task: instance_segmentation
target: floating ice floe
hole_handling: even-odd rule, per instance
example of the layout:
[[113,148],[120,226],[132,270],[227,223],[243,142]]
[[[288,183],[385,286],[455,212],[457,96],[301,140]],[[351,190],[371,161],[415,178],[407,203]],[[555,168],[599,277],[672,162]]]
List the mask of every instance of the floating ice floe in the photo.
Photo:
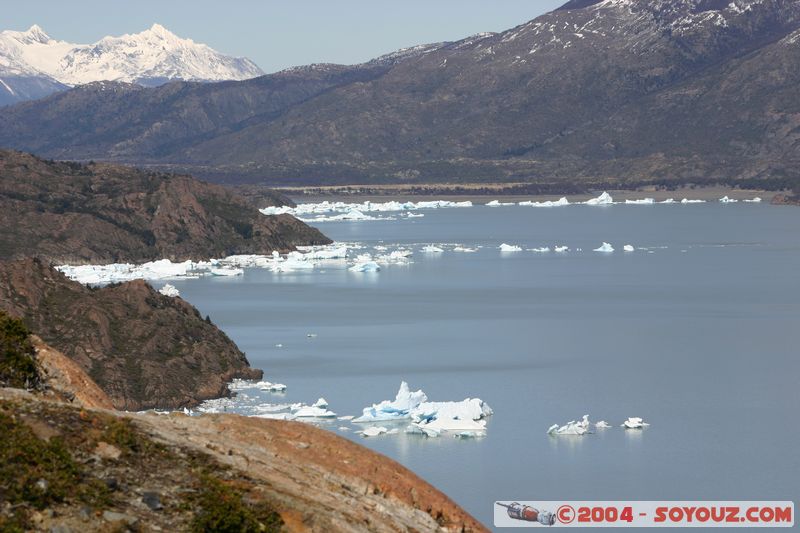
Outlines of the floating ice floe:
[[484,205],[488,207],[492,207],[509,206],[516,205],[512,202],[508,203],[504,203],[497,200],[493,200]]
[[647,205],[654,204],[655,200],[652,198],[645,198],[643,199],[627,199],[625,200],[625,204],[630,205]]
[[[360,203],[328,202],[300,204],[293,208],[286,206],[262,208],[258,211],[265,215],[290,214],[300,218],[310,215],[323,215],[320,217],[304,219],[312,221],[357,220],[387,220],[383,218],[377,218],[371,217],[365,213],[382,212],[415,211],[425,209],[454,208],[472,207],[473,203],[469,201],[457,202],[442,200],[437,201],[403,202],[392,201],[381,203],[366,202]],[[338,213],[339,215],[327,216],[331,213]]]
[[295,409],[292,410],[292,415],[297,418],[335,418],[337,414],[327,409],[327,403],[324,407],[316,406],[316,404],[311,406],[300,405]]
[[349,421],[354,419],[355,417],[351,415],[344,415],[346,416],[341,416],[337,417],[338,420],[345,421]]
[[754,197],[756,198],[742,200],[746,203],[758,203],[762,202],[762,199],[759,197]]
[[518,206],[539,207],[553,207],[566,206],[571,205],[566,197],[563,197],[556,201],[545,201],[541,202],[533,201],[525,201],[519,202]]
[[635,251],[635,247],[629,244],[627,244],[623,246],[623,250],[626,252],[631,252]]
[[689,204],[702,203],[706,203],[706,200],[698,199],[691,199],[683,198],[681,201],[682,204]]
[[321,408],[327,408],[328,406],[328,402],[323,398],[319,398],[313,405],[312,403],[312,407]]
[[570,251],[568,246],[555,246],[554,251],[558,253],[562,253]]
[[410,392],[407,382],[402,382],[394,401],[386,400],[364,409],[361,416],[352,421],[358,423],[366,423],[408,419],[411,423],[405,432],[410,433],[423,433],[428,436],[437,436],[443,432],[466,431],[485,432],[485,418],[494,412],[485,402],[476,398],[468,398],[460,402],[428,402],[425,393],[421,390]]
[[575,421],[573,420],[562,426],[555,424],[548,429],[547,433],[551,435],[584,435],[589,432],[590,424],[588,415],[584,415],[581,421]]
[[600,196],[588,200],[583,204],[590,205],[610,205],[614,203],[612,197],[607,192],[603,192]]
[[420,213],[413,213],[411,212],[406,215],[408,219],[409,218],[420,218],[425,216],[424,214]]
[[539,248],[532,248],[527,251],[529,251],[539,253],[545,253],[550,252],[550,248],[548,247],[541,247]]
[[260,382],[260,390],[264,391],[273,392],[285,392],[287,388],[286,384],[266,382]]
[[453,248],[454,253],[455,252],[468,253],[473,253],[477,251],[477,250],[478,249],[461,246],[460,245]]
[[228,268],[224,267],[216,268],[213,267],[209,269],[211,275],[216,276],[239,276],[244,274],[244,270],[240,268]]
[[377,436],[383,434],[394,434],[398,433],[398,429],[394,428],[390,430],[384,427],[380,426],[374,426],[365,429],[359,432],[363,437],[372,437]]
[[657,203],[662,204],[673,204],[677,202],[672,198],[669,198],[659,202]]
[[613,427],[605,421],[602,420],[595,423],[595,427],[599,429],[604,429]]
[[422,252],[427,253],[441,253],[445,251],[441,248],[434,245],[427,245],[422,248]]
[[499,250],[502,252],[517,252],[522,251],[522,247],[515,245],[511,245],[504,243],[503,243],[499,246]]
[[622,427],[625,427],[627,429],[642,429],[650,424],[643,422],[643,419],[639,417],[630,417],[625,421],[623,422]]
[[358,262],[349,268],[350,271],[355,272],[377,272],[380,270],[380,266],[374,261],[364,261],[362,262]]
[[165,284],[158,292],[164,296],[173,297],[178,297],[180,294],[177,288],[170,284]]
[[729,198],[727,195],[725,196],[718,201],[721,203],[736,203],[739,201],[736,199]]
[[598,252],[609,253],[614,252],[614,249],[611,244],[607,243],[608,242],[603,242],[601,246],[593,250],[593,251]]

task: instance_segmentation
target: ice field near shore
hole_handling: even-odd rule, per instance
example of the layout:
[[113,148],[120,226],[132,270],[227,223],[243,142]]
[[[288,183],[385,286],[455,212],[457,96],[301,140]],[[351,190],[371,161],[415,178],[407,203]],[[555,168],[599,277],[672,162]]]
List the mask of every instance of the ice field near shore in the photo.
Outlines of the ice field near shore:
[[[234,385],[235,397],[207,402],[199,409],[312,423],[395,459],[435,485],[479,519],[491,523],[490,504],[499,495],[528,494],[532,476],[555,498],[597,499],[636,498],[659,499],[679,491],[690,499],[786,498],[797,486],[792,450],[800,431],[791,421],[800,397],[795,381],[800,369],[793,332],[800,319],[800,285],[795,266],[800,260],[800,210],[756,202],[718,202],[683,203],[678,192],[670,204],[655,195],[655,203],[571,204],[560,206],[481,205],[402,211],[362,211],[366,215],[393,220],[341,220],[318,225],[337,244],[280,255],[228,257],[193,269],[162,269],[176,277],[151,280],[157,290],[169,284],[217,325],[245,352],[252,366],[265,370],[263,382]],[[241,275],[213,276],[210,267],[245,271]],[[782,427],[781,438],[766,438],[762,427]],[[531,468],[509,468],[509,462],[533,460]],[[373,262],[380,270],[352,269]],[[520,251],[502,252],[502,243]]]

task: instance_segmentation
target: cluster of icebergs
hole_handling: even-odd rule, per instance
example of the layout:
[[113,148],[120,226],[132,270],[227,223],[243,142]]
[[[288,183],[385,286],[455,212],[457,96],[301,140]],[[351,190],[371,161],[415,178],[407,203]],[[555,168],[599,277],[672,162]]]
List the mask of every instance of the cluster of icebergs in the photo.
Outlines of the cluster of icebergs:
[[406,212],[407,218],[415,218],[424,215],[412,212],[425,209],[472,207],[472,202],[468,201],[456,202],[445,200],[435,201],[403,202],[394,201],[373,203],[369,201],[361,203],[333,202],[326,201],[318,203],[310,203],[300,204],[293,208],[288,206],[260,208],[261,213],[265,215],[290,214],[306,222],[323,222],[347,220],[363,221],[368,220],[392,220],[388,217],[376,217],[365,213]]
[[407,422],[405,433],[436,437],[444,433],[450,433],[457,437],[480,437],[486,434],[486,418],[494,412],[483,400],[476,398],[468,398],[459,402],[429,402],[426,394],[422,390],[411,391],[407,383],[403,381],[394,400],[386,400],[363,409],[362,415],[353,419],[354,423],[374,424],[361,432],[362,436],[372,436],[391,432],[384,426],[375,424],[389,422]]
[[[548,246],[527,249],[527,251],[539,253],[548,253],[552,251],[558,253],[562,253],[570,251],[570,247],[563,245],[556,245],[552,249]],[[502,252],[506,253],[511,252],[519,252],[524,251],[522,247],[518,245],[503,243],[497,248]],[[604,242],[597,248],[592,250],[596,252],[607,253],[612,253],[616,250],[610,243]],[[632,244],[625,244],[622,249],[626,252],[634,252],[636,249]],[[576,251],[582,251],[579,247]]]
[[[554,424],[547,430],[548,434],[553,436],[568,435],[576,435],[581,436],[592,432],[591,428],[593,424],[596,429],[602,429],[611,428],[612,426],[606,422],[601,420],[594,424],[589,421],[589,415],[584,415],[580,421],[573,420],[564,425]],[[645,422],[639,417],[630,417],[620,425],[626,429],[643,429],[650,424]]]
[[189,261],[174,263],[167,259],[163,259],[138,265],[126,263],[122,263],[103,265],[81,265],[77,266],[63,265],[55,268],[70,278],[84,284],[96,285],[129,281],[135,279],[145,279],[149,280],[164,279],[196,278],[203,276],[239,276],[243,274],[243,270],[234,266],[224,264],[223,260],[200,261],[200,262]]

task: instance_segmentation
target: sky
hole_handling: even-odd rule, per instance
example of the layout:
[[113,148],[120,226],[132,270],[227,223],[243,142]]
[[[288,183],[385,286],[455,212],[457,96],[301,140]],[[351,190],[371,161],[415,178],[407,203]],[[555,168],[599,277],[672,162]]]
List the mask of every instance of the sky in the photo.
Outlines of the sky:
[[532,19],[563,4],[566,0],[410,0],[395,2],[379,0],[82,0],[3,0],[4,5],[0,11],[0,29],[24,30],[37,23],[53,38],[82,44],[94,42],[105,36],[139,32],[158,22],[179,36],[204,43],[228,55],[249,57],[268,73],[292,66],[323,62],[350,64],[362,62],[397,49],[424,43],[455,40],[480,32],[505,30]]

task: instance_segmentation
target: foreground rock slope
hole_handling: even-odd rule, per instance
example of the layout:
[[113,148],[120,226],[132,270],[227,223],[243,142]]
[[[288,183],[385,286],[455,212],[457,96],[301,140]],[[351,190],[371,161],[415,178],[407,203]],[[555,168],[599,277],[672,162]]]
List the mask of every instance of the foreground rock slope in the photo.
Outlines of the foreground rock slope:
[[131,410],[192,406],[204,400],[229,395],[227,383],[234,378],[256,379],[261,377],[262,371],[250,368],[246,357],[222,331],[201,316],[195,308],[180,298],[165,297],[141,280],[95,289],[78,284],[36,258],[11,262],[0,262],[0,309],[20,319],[46,343],[67,356],[92,378],[111,399],[116,409]]
[[318,231],[288,215],[264,216],[256,210],[269,202],[269,196],[261,195],[259,205],[220,186],[202,182],[189,176],[149,173],[126,167],[100,164],[82,164],[46,161],[25,153],[0,150],[0,256],[0,260],[36,256],[59,263],[83,263],[142,262],[165,258],[175,261],[217,258],[238,253],[270,254],[273,250],[288,251],[299,245],[326,244],[331,241]]

